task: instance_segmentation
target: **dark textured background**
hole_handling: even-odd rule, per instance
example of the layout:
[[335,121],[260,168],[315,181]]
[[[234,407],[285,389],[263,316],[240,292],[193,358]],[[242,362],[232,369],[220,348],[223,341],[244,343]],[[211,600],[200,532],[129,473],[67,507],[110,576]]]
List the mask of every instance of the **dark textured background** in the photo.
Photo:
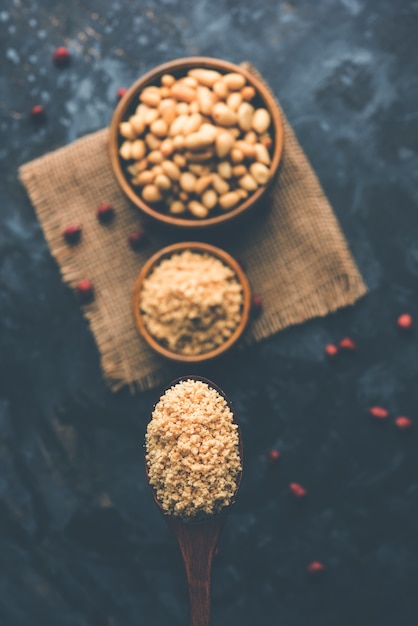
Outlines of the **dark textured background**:
[[[408,311],[417,317],[418,237],[418,2],[410,0],[297,0],[293,2],[213,0],[128,1],[80,0],[69,2],[2,0],[0,12],[1,227],[0,232],[0,626],[179,626],[187,623],[187,598],[181,562],[176,544],[152,502],[144,477],[142,449],[144,430],[157,390],[133,397],[110,394],[101,378],[97,348],[71,291],[62,284],[29,201],[17,179],[17,166],[109,123],[119,86],[127,86],[141,73],[170,58],[198,54],[222,57],[235,62],[250,59],[266,78],[277,95],[329,197],[371,292],[353,308],[290,329],[246,351],[244,359],[230,358],[209,371],[235,402],[242,423],[245,449],[245,472],[240,496],[224,530],[213,572],[213,625],[412,626],[418,623],[417,576],[417,469],[416,432],[399,433],[392,420],[398,415],[415,417],[417,402],[417,339],[414,333],[403,333],[395,326],[398,314]],[[331,364],[324,355],[324,345],[349,334],[358,344],[357,354],[342,354]],[[58,70],[50,60],[58,45],[68,45],[73,55],[70,68]],[[40,102],[47,110],[47,122],[36,128],[27,116],[31,107]],[[290,481],[301,482],[309,492],[304,502],[292,500],[287,491]],[[307,563],[320,559],[327,567],[324,577],[314,580],[305,573]],[[366,412],[373,403],[388,407],[391,417],[378,424]],[[265,454],[275,446],[282,455],[276,467],[268,467]]]

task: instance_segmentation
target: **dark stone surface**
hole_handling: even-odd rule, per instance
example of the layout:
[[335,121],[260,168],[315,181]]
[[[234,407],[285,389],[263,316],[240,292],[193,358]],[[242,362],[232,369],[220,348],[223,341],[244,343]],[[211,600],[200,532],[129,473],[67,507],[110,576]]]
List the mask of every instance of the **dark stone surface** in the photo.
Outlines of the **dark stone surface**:
[[[293,2],[213,0],[146,2],[90,0],[68,2],[4,0],[0,12],[1,75],[0,80],[1,168],[0,291],[0,626],[173,626],[187,623],[187,597],[178,548],[151,500],[144,477],[142,447],[144,431],[156,390],[133,397],[110,394],[102,380],[96,346],[72,293],[62,283],[28,199],[17,180],[17,166],[109,123],[119,87],[128,85],[142,72],[170,58],[198,54],[217,56],[236,62],[249,58],[265,76],[278,97],[328,195],[371,292],[351,309],[287,330],[247,351],[244,359],[230,359],[208,372],[236,403],[242,424],[245,448],[245,472],[240,496],[223,532],[213,578],[213,623],[219,626],[266,624],[329,626],[412,626],[418,622],[417,577],[417,475],[416,432],[399,433],[392,422],[395,415],[417,416],[417,335],[400,333],[395,318],[407,310],[417,317],[418,233],[417,191],[418,173],[418,2],[410,0],[297,0]],[[358,343],[358,351],[328,362],[323,345],[349,335]],[[68,45],[73,55],[69,68],[53,67],[51,54],[58,45]],[[366,412],[373,403],[388,407],[392,416],[384,423],[373,422]],[[316,581],[308,577],[304,568],[312,559],[325,562],[326,574]],[[291,500],[287,486],[296,480],[309,490],[305,502]],[[45,105],[47,119],[35,127],[27,114],[36,103]],[[266,453],[275,446],[282,454],[277,467],[267,466]]]

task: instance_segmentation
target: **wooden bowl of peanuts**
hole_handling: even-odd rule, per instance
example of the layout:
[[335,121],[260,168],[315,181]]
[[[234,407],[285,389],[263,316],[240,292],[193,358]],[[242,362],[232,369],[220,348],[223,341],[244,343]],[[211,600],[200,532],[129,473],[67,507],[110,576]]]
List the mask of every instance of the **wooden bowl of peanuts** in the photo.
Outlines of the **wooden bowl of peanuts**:
[[251,289],[245,273],[237,261],[223,249],[203,242],[181,242],[167,246],[156,253],[144,264],[135,282],[132,295],[132,309],[136,328],[151,348],[161,355],[173,361],[188,363],[202,362],[219,356],[231,348],[243,334],[249,320],[251,305]]
[[159,222],[172,226],[194,229],[226,223],[241,215],[261,200],[277,174],[283,149],[283,131],[280,111],[267,86],[244,68],[223,60],[203,57],[190,57],[169,62],[153,69],[133,84],[117,106],[110,127],[109,145],[112,168],[124,193],[141,212]]

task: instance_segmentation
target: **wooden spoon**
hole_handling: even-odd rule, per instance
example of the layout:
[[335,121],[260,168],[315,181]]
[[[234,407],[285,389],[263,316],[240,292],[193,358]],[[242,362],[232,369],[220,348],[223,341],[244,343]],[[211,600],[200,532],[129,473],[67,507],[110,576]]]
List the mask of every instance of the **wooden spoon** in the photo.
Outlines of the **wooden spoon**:
[[[176,538],[180,548],[185,568],[189,594],[190,626],[210,626],[210,591],[212,562],[219,536],[231,505],[226,506],[218,513],[199,521],[187,521],[181,518],[166,513],[162,508],[154,490],[150,485],[153,498],[163,516]],[[233,415],[234,423],[237,423],[235,411],[230,400],[218,386],[204,377],[192,375],[176,379],[167,386],[161,395],[168,389],[182,381],[191,379],[204,382],[214,389],[226,400],[227,404]],[[243,451],[241,431],[238,426],[239,450],[242,466],[243,458]],[[237,477],[234,502],[240,485],[242,470]],[[147,463],[145,463],[147,477],[149,480]]]

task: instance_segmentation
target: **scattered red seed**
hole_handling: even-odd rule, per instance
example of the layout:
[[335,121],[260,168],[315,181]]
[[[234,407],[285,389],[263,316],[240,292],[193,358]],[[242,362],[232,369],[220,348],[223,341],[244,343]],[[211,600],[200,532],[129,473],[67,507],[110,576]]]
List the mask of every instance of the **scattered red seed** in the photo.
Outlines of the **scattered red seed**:
[[273,465],[274,464],[279,460],[280,456],[280,452],[276,449],[272,449],[268,452],[267,459],[268,457],[268,462]]
[[77,283],[76,288],[76,292],[79,299],[82,303],[88,303],[93,299],[94,295],[94,289],[93,285],[91,281],[87,279],[82,279]]
[[398,327],[404,330],[408,330],[412,328],[413,324],[413,319],[411,315],[406,313],[401,315],[397,318],[397,323]]
[[325,566],[322,562],[318,561],[313,561],[307,565],[306,570],[308,574],[315,575],[320,573],[324,571],[325,570]]
[[399,416],[394,420],[396,427],[400,430],[406,430],[412,427],[413,423],[412,419],[408,417],[403,416]]
[[69,50],[65,46],[61,46],[56,49],[53,54],[52,58],[55,65],[59,67],[65,67],[69,64],[71,57]]
[[142,248],[145,236],[145,232],[143,231],[132,232],[128,237],[128,242],[132,250],[136,251]]
[[45,110],[43,106],[41,105],[36,105],[34,106],[33,106],[30,112],[30,116],[33,121],[39,122],[44,120],[45,118]]
[[220,553],[220,551],[219,547],[216,547],[214,552],[214,556],[215,558],[219,557]]
[[63,232],[63,236],[67,242],[67,243],[72,244],[78,243],[80,239],[81,235],[81,226],[77,224],[74,224],[67,226]]
[[357,347],[355,343],[351,338],[347,337],[346,337],[339,341],[338,347],[344,350],[351,351],[356,350]]
[[127,90],[126,88],[122,87],[118,89],[116,93],[118,99],[120,99],[126,94]]
[[335,345],[333,344],[329,344],[325,346],[325,352],[327,356],[331,357],[335,357],[338,353],[338,347]]
[[297,483],[290,483],[289,485],[289,489],[292,495],[296,497],[297,498],[302,498],[306,496],[307,492],[305,488],[299,484]]
[[369,408],[369,414],[373,417],[379,419],[385,419],[387,418],[389,414],[388,410],[382,407],[378,406],[374,406]]
[[114,208],[109,204],[103,203],[97,207],[96,213],[98,220],[102,223],[108,223],[112,221],[114,217]]
[[253,316],[257,316],[260,315],[263,309],[263,303],[262,299],[260,295],[253,295],[251,305],[251,312]]

